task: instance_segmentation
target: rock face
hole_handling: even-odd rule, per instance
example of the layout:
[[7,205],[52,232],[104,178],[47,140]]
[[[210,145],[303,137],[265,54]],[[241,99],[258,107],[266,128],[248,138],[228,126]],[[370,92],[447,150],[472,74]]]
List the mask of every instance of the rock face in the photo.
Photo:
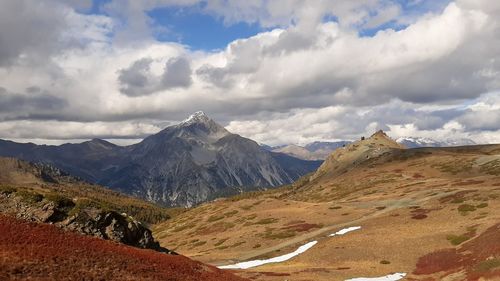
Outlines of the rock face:
[[150,230],[146,228],[139,222],[130,217],[125,214],[119,214],[115,212],[99,212],[94,216],[89,215],[88,213],[83,212],[68,218],[60,223],[63,228],[79,232],[83,234],[90,235],[145,249],[152,249],[163,252],[172,253],[172,252],[164,248],[160,247],[159,243],[155,241]]
[[108,142],[96,139],[79,144],[67,144],[59,146],[39,146],[32,144],[22,144],[6,141],[0,141],[0,156],[18,157],[25,160],[45,162],[91,182],[103,185],[168,206],[182,206],[189,207],[218,197],[233,195],[244,191],[277,186],[290,183],[299,177],[315,170],[322,163],[318,161],[308,161],[292,158],[285,158],[278,154],[272,153],[262,148],[254,141],[231,133],[201,112],[197,112],[178,125],[168,127],[157,134],[148,137],[138,144],[124,147],[114,145]]
[[74,207],[71,201],[62,203],[57,203],[50,201],[43,200],[39,202],[29,202],[13,193],[12,194],[0,193],[0,213],[8,214],[24,220],[37,222],[54,224],[63,229],[78,232],[82,234],[98,237],[106,240],[110,240],[140,248],[150,249],[171,254],[175,253],[160,246],[158,242],[154,240],[151,231],[136,220],[125,214],[119,214],[113,211],[104,211],[99,209],[91,208],[72,213],[68,211]]

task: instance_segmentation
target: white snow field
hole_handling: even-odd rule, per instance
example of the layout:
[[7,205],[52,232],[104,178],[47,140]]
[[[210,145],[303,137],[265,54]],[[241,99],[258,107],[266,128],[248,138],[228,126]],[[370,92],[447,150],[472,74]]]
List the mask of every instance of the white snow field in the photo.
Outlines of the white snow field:
[[273,263],[283,262],[288,260],[305,252],[311,248],[316,244],[317,244],[317,241],[313,241],[301,246],[295,251],[291,253],[276,257],[264,260],[256,260],[238,263],[236,264],[223,266],[219,266],[220,269],[246,269],[259,266],[266,264]]
[[336,232],[329,235],[330,237],[339,235],[343,235],[349,232],[361,229],[361,226],[353,226],[355,227],[350,227],[342,229]]
[[406,275],[406,273],[396,273],[392,274],[380,277],[369,278],[365,277],[349,279],[345,280],[346,281],[395,281],[403,279]]

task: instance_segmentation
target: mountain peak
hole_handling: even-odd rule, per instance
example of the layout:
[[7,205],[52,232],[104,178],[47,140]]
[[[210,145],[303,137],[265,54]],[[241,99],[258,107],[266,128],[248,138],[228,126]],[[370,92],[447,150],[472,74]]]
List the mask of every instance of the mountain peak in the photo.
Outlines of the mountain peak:
[[188,117],[188,118],[184,120],[179,124],[186,124],[201,123],[205,123],[210,121],[211,119],[202,111],[197,111]]
[[210,135],[210,140],[213,141],[217,140],[229,134],[230,134],[225,128],[206,115],[203,111],[197,111],[184,120],[174,127],[182,130],[180,134],[182,135],[189,131],[189,134],[194,134],[198,136],[206,136]]
[[108,148],[112,148],[118,146],[114,144],[105,140],[97,138],[93,138],[92,140],[86,142],[86,143],[91,145],[103,147]]
[[388,138],[387,134],[382,130],[378,130],[378,131],[374,133],[371,137],[376,137],[376,136]]

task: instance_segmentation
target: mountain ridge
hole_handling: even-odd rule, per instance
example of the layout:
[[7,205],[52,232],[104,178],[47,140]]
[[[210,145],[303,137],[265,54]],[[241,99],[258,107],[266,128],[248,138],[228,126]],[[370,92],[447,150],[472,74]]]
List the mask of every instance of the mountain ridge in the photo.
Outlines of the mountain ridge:
[[189,207],[222,196],[233,195],[249,190],[268,188],[291,183],[299,177],[316,169],[320,163],[285,157],[272,153],[262,148],[254,141],[229,132],[202,112],[197,112],[178,124],[167,127],[156,134],[147,137],[139,143],[128,146],[118,146],[103,140],[95,139],[78,144],[65,144],[58,146],[47,146],[31,144],[23,144],[0,140],[0,156],[14,157],[30,161],[48,163],[90,182],[101,184],[120,191],[168,206],[182,206]]

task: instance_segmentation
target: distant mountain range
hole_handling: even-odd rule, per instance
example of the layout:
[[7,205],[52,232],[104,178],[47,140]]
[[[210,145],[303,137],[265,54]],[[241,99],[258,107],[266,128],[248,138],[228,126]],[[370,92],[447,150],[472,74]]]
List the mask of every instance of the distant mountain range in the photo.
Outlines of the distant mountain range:
[[[262,144],[261,145],[265,150],[286,154],[290,156],[305,160],[324,160],[335,150],[340,147],[343,147],[353,142],[349,141],[324,142],[317,141],[303,146],[293,144],[276,146],[273,147],[268,145]],[[410,137],[401,137],[396,140],[396,142],[403,145],[408,148],[429,147],[443,147],[458,146],[475,145],[476,143],[470,139],[449,139],[445,141],[438,141],[430,138]]]
[[66,144],[55,146],[16,143],[11,141],[0,140],[0,156],[14,157],[31,161],[47,163],[91,182],[101,184],[126,193],[168,206],[192,206],[222,196],[226,196],[261,188],[273,187],[291,183],[301,176],[316,170],[322,161],[308,161],[295,158],[288,155],[265,150],[252,140],[231,133],[201,112],[197,112],[178,125],[171,126],[154,135],[147,137],[140,143],[128,146],[118,146],[103,140],[97,139],[77,144]]
[[294,145],[294,144],[271,147],[267,146],[269,150],[275,152],[282,153],[298,158],[305,160],[324,160],[336,149],[350,143],[350,141],[326,142],[321,142],[317,141],[303,146]]
[[438,141],[430,138],[408,137],[401,137],[395,140],[397,142],[404,145],[409,148],[426,147],[440,147],[459,146],[474,145],[476,144],[473,140],[469,139],[450,139],[443,141]]

